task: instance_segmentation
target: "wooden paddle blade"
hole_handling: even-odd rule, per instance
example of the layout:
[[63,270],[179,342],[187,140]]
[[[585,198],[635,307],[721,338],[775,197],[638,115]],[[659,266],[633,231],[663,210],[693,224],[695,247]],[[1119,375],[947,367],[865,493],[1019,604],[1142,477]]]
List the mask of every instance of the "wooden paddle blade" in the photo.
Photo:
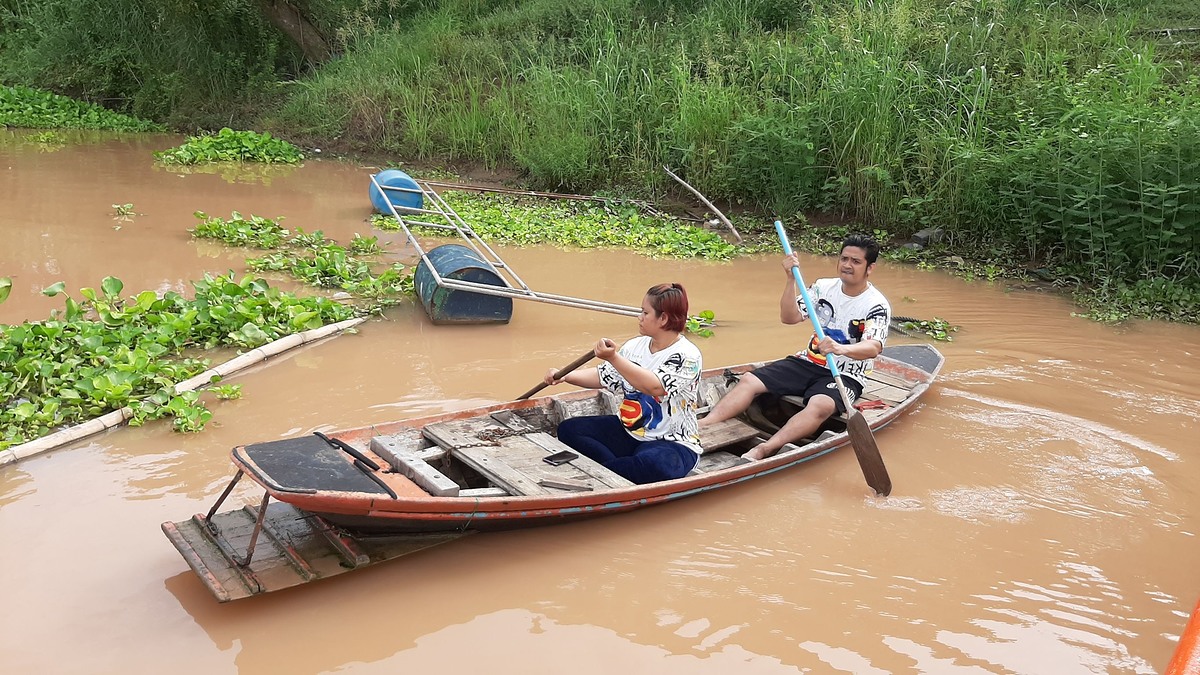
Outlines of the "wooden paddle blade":
[[866,419],[861,413],[856,410],[850,416],[847,423],[847,432],[866,481],[879,495],[888,496],[892,490],[891,481],[872,432]]

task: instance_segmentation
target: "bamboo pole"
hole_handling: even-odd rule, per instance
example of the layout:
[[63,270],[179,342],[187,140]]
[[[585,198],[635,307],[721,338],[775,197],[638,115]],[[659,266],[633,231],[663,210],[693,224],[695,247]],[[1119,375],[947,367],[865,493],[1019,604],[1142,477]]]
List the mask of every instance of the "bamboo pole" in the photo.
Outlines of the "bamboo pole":
[[702,194],[697,190],[677,175],[669,168],[669,167],[663,166],[664,170],[674,179],[693,194],[698,200],[714,213],[719,220],[724,223],[734,236],[738,245],[743,244],[743,239],[730,220]]
[[[223,378],[242,371],[271,357],[301,345],[310,343],[340,332],[364,322],[366,317],[358,317],[303,332],[289,335],[247,352],[175,385],[176,393],[195,390],[212,383],[214,377]],[[83,423],[67,428],[0,452],[0,466],[51,450],[121,425],[133,416],[132,408],[124,407]]]

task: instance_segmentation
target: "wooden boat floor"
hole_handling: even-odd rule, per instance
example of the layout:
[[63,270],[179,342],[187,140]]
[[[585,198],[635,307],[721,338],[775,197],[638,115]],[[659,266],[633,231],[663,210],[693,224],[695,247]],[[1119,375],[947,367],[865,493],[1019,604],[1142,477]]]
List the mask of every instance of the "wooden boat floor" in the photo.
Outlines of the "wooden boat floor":
[[458,539],[472,531],[378,537],[352,536],[312,515],[285,503],[273,502],[268,505],[263,531],[259,534],[249,567],[241,567],[233,557],[244,558],[258,517],[258,508],[252,506],[217,514],[211,519],[212,527],[202,514],[185,521],[163,523],[161,528],[192,569],[218,601],[226,602],[295,586],[389,560]]
[[[561,494],[562,490],[598,490],[633,486],[631,482],[591,459],[576,452],[577,457],[569,462],[555,466],[542,461],[546,456],[570,448],[554,437],[544,432],[526,434],[497,438],[494,445],[477,445],[451,449],[453,455],[496,485],[515,495],[544,495]],[[571,488],[547,487],[546,483],[576,486]]]
[[[628,487],[633,483],[582,454],[570,462],[556,466],[541,461],[547,456],[570,448],[553,436],[544,432],[505,435],[495,417],[480,417],[426,427],[426,435],[450,450],[451,454],[509,494],[531,496],[560,494],[564,491],[586,491]],[[705,430],[701,444],[707,450],[716,449],[754,438],[760,431],[740,420],[732,419]],[[730,459],[719,460],[714,458],[700,466],[702,471],[709,471],[739,463]],[[510,423],[511,427],[524,428],[523,423]]]

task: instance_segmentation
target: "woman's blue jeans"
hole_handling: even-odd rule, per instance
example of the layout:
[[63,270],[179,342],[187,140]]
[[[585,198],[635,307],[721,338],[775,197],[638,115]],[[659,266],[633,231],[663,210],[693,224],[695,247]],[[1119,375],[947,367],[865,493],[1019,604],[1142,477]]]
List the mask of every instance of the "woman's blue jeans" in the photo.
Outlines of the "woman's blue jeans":
[[673,441],[658,440],[640,441],[629,434],[616,415],[578,417],[565,420],[558,426],[558,437],[560,441],[634,483],[641,484],[684,477],[694,468],[698,459],[696,452],[684,445]]

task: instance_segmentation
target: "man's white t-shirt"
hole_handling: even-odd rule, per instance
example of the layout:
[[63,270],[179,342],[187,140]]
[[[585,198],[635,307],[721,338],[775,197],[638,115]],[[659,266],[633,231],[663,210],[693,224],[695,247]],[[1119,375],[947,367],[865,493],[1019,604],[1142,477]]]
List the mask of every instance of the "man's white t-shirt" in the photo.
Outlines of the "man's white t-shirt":
[[[809,295],[824,333],[840,344],[855,344],[868,339],[878,340],[884,346],[888,335],[891,315],[890,305],[882,293],[868,282],[867,288],[857,296],[849,296],[842,292],[842,281],[838,278],[817,279],[809,289]],[[873,366],[873,359],[855,360],[845,356],[834,356],[840,374],[853,378],[863,385]],[[826,356],[817,351],[818,340],[814,331],[807,346],[795,355],[828,369]],[[807,319],[807,312],[802,296],[798,296],[797,302],[802,315]]]

